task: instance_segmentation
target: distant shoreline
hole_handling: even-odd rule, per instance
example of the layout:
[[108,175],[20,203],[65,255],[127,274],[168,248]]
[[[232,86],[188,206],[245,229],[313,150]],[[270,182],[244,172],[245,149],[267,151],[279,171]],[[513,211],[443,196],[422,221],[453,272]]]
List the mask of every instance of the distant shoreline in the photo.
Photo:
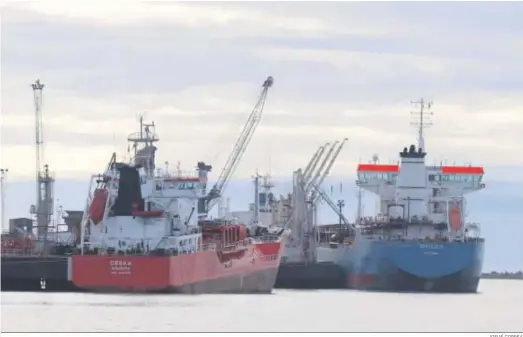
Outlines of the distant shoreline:
[[523,272],[521,271],[516,272],[512,273],[506,272],[501,273],[497,272],[493,271],[495,272],[486,273],[482,273],[481,278],[486,279],[504,279],[519,280],[523,280]]

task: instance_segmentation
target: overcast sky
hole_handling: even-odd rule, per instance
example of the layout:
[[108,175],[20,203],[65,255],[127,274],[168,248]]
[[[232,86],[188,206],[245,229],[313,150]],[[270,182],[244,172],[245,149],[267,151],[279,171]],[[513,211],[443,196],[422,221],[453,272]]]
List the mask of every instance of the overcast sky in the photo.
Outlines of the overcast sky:
[[113,151],[126,154],[126,135],[136,130],[138,113],[147,112],[146,117],[155,120],[160,139],[159,161],[181,162],[183,167],[191,170],[198,160],[205,160],[220,169],[257,97],[262,83],[269,74],[275,78],[261,123],[235,177],[248,177],[257,169],[279,175],[290,175],[292,170],[306,164],[318,145],[324,142],[348,137],[349,141],[333,170],[333,174],[352,174],[359,160],[367,161],[377,152],[383,162],[396,159],[398,150],[416,141],[416,130],[411,126],[410,101],[422,97],[434,100],[434,126],[427,130],[426,143],[430,162],[470,163],[488,166],[496,179],[521,176],[523,133],[523,3],[329,3],[325,2],[203,3],[142,3],[129,1],[98,5],[88,1],[16,3],[3,8],[1,37],[2,93],[2,167],[9,167],[11,176],[34,178],[34,119],[31,83],[39,77],[44,84],[44,131],[47,161],[58,176],[80,178],[102,170]]

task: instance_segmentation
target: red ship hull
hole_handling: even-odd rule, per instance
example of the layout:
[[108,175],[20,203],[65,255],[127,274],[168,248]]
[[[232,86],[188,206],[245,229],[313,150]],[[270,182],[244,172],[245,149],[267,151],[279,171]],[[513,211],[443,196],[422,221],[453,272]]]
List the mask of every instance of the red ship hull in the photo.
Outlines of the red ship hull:
[[82,289],[95,292],[162,292],[191,294],[210,293],[270,293],[275,283],[281,256],[282,242],[263,242],[249,245],[228,253],[207,250],[179,256],[141,256],[119,255],[78,255],[72,257],[72,281],[75,286]]

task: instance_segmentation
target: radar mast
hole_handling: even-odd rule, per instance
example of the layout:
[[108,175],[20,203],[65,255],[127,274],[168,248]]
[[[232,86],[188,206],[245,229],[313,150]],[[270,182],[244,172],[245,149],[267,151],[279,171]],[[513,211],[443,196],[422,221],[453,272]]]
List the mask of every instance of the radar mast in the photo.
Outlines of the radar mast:
[[430,110],[433,104],[433,101],[428,102],[421,98],[420,100],[411,102],[414,106],[419,106],[419,111],[412,111],[411,114],[416,116],[416,120],[410,124],[418,128],[418,149],[422,149],[423,152],[427,152],[425,147],[424,138],[424,134],[423,130],[433,125],[431,119],[434,113]]

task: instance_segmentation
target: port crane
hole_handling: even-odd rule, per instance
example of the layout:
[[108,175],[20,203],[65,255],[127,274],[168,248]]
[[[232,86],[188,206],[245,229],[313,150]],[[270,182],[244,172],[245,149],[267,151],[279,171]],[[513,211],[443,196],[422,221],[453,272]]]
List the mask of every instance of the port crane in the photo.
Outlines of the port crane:
[[[199,217],[206,217],[210,211],[217,204],[219,199],[222,195],[228,184],[250,141],[256,129],[260,122],[269,89],[273,85],[274,81],[273,77],[269,76],[263,83],[261,92],[258,99],[243,128],[241,133],[234,146],[217,180],[205,198],[201,199],[198,209]],[[202,161],[198,165],[200,169],[205,169],[209,171],[213,168],[209,165],[205,165]]]
[[43,89],[45,85],[41,83],[38,78],[31,86],[33,91],[35,114],[35,142],[36,158],[35,162],[36,168],[36,204],[30,206],[30,213],[35,215],[35,219],[37,231],[38,238],[47,241],[48,228],[54,214],[54,184],[55,180],[53,175],[49,170],[49,166],[45,164],[44,151],[43,121],[42,110]]

